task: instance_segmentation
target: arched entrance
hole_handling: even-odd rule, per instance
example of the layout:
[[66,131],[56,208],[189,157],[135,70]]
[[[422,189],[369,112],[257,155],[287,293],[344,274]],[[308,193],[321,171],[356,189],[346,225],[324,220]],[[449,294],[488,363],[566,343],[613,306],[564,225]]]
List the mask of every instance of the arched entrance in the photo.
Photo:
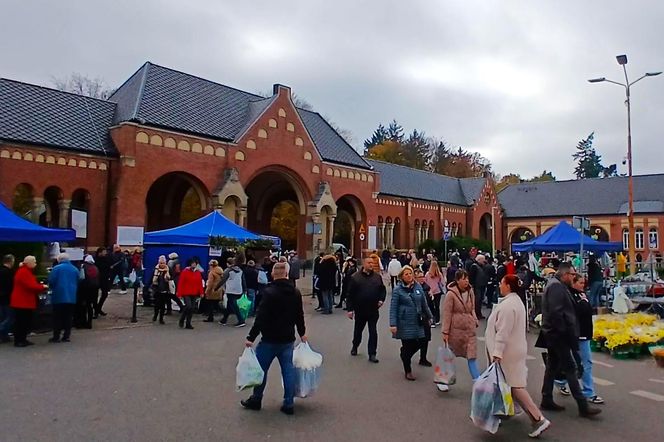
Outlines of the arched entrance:
[[12,210],[18,215],[27,219],[29,219],[33,209],[34,191],[31,185],[23,183],[16,186],[12,200]]
[[151,231],[169,228],[184,224],[200,217],[208,211],[209,205],[209,194],[205,186],[194,176],[181,172],[174,172],[162,176],[153,183],[148,192],[146,198],[147,219],[146,230]]
[[269,169],[259,173],[252,178],[244,190],[248,196],[247,215],[247,228],[253,232],[280,237],[282,241],[282,250],[298,250],[299,255],[304,256],[307,246],[304,242],[304,216],[306,212],[306,202],[308,198],[304,191],[305,187],[298,181],[297,175],[289,170],[281,168],[277,169]]
[[591,237],[592,238],[597,241],[606,242],[610,241],[609,240],[609,235],[607,231],[603,228],[599,226],[593,226],[590,226],[589,232],[588,232]]
[[480,219],[479,232],[479,240],[490,241],[492,240],[492,236],[491,232],[492,228],[492,221],[490,213],[484,213]]
[[351,253],[357,257],[361,256],[362,248],[368,245],[367,237],[368,231],[365,224],[365,241],[360,241],[358,229],[364,224],[366,219],[363,205],[355,196],[349,195],[345,195],[336,200],[337,208],[337,215],[334,224],[334,232],[333,243],[340,243],[346,246]]
[[44,191],[44,211],[40,215],[39,220],[39,224],[46,227],[61,227],[62,225],[60,221],[61,210],[60,210],[63,198],[63,192],[59,187],[51,186]]
[[516,244],[527,241],[534,238],[535,235],[533,233],[530,229],[523,227],[519,227],[513,231],[510,240],[510,244]]

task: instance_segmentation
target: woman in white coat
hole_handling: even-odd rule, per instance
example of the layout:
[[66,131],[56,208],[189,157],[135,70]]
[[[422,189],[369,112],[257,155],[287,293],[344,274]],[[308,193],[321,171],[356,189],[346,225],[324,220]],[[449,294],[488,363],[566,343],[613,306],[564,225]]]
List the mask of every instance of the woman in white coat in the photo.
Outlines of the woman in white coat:
[[524,305],[517,293],[520,283],[519,278],[515,275],[506,275],[500,282],[500,291],[501,297],[488,319],[485,339],[489,362],[499,363],[504,373],[507,384],[511,387],[513,399],[521,406],[531,419],[533,428],[529,435],[531,437],[537,437],[550,426],[550,422],[543,415],[526,390],[527,378],[527,369],[526,362],[527,352],[526,329],[526,313]]

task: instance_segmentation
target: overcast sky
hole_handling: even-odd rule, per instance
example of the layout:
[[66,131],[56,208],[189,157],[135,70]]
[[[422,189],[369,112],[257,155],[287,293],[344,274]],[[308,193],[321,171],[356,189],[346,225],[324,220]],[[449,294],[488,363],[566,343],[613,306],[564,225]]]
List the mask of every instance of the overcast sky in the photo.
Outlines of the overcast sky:
[[[595,130],[595,146],[607,164],[618,163],[620,172],[627,170],[621,163],[626,154],[626,117],[623,88],[606,83],[592,85],[585,80],[599,76],[625,81],[614,57],[625,52],[629,58],[628,71],[633,81],[647,71],[664,70],[664,1],[627,2],[587,0],[516,1],[466,0],[455,1],[265,0],[224,1],[168,0],[64,1],[4,0],[2,7],[3,23],[0,27],[0,76],[50,86],[52,77],[66,77],[73,71],[105,79],[109,86],[117,87],[146,61],[150,61],[250,92],[271,91],[272,83],[284,83],[341,127],[351,130],[358,150],[379,123],[397,119],[409,131],[416,128],[488,157],[499,174],[518,173],[527,178],[547,168],[559,179],[571,178],[573,167],[571,156],[578,141]],[[662,141],[664,134],[664,75],[643,80],[632,89],[634,173],[662,173]]]

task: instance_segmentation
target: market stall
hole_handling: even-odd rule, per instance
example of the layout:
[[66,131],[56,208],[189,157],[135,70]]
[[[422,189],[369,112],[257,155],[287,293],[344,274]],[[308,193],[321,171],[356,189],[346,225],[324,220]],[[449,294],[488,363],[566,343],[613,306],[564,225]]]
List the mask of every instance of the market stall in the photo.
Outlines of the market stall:
[[624,250],[621,242],[605,242],[597,241],[588,236],[581,233],[565,221],[561,221],[558,225],[554,226],[543,234],[531,240],[524,242],[512,245],[512,251],[517,252],[567,252],[572,251],[577,252],[581,250],[593,252],[597,253],[602,252],[616,252]]
[[44,242],[71,241],[75,240],[75,231],[71,229],[60,229],[43,227],[33,223],[17,215],[3,204],[0,202],[0,242]]

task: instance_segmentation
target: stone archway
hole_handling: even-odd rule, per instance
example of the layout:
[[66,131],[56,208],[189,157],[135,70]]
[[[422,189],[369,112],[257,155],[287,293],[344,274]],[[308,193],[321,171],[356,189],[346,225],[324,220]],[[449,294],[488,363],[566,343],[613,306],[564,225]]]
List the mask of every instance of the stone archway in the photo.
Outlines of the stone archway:
[[510,238],[510,244],[516,244],[527,241],[535,237],[534,233],[529,228],[523,227],[519,227],[512,231]]
[[492,223],[491,214],[485,212],[480,219],[479,226],[479,239],[485,241],[492,241]]
[[[334,226],[335,233],[333,242],[345,245],[352,254],[357,257],[361,256],[362,249],[367,247],[368,241],[368,229],[366,225],[366,213],[362,203],[356,196],[346,194],[336,200],[337,210],[337,215]],[[365,227],[365,239],[361,241],[359,230],[363,224]],[[381,245],[377,241],[377,246]]]
[[153,183],[146,196],[146,231],[160,230],[181,225],[199,218],[210,210],[210,198],[208,190],[202,182],[192,175],[182,172],[172,172],[162,176]]
[[305,230],[308,197],[305,186],[301,183],[296,173],[285,168],[269,168],[260,171],[251,178],[245,188],[247,199],[247,228],[253,232],[281,237],[283,249],[295,249],[303,257],[307,249]]

